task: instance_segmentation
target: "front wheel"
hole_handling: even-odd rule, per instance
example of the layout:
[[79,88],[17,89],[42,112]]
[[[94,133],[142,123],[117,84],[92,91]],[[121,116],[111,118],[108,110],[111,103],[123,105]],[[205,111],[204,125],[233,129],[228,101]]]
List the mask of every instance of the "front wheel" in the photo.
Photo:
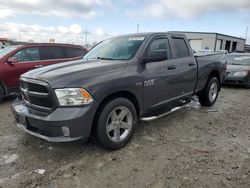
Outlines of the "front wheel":
[[206,85],[206,86],[202,92],[198,95],[199,101],[202,104],[200,105],[206,106],[208,107],[213,105],[216,101],[218,96],[219,90],[219,82],[217,78],[215,77],[213,77],[209,79]]
[[100,145],[107,149],[115,150],[121,148],[127,144],[133,135],[137,121],[137,117],[136,110],[132,102],[125,98],[116,98],[105,105],[101,111],[98,119],[96,125],[95,135],[96,139]]

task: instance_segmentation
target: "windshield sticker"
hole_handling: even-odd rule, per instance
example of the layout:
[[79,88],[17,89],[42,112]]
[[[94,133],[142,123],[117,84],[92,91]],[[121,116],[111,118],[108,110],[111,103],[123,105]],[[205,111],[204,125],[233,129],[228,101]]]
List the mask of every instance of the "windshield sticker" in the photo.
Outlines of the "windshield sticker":
[[127,40],[132,41],[140,41],[144,40],[145,37],[131,37]]

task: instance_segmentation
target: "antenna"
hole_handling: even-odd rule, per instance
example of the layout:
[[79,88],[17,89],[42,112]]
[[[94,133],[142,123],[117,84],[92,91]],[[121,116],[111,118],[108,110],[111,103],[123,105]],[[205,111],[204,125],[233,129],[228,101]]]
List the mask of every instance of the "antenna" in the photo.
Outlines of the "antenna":
[[139,33],[140,26],[141,25],[137,24],[137,33]]

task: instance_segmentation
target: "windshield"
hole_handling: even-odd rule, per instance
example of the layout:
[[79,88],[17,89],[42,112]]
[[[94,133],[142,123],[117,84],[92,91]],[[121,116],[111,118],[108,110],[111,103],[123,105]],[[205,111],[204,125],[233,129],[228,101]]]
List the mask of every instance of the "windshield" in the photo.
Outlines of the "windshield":
[[4,57],[4,56],[13,51],[17,49],[17,46],[9,46],[11,47],[7,47],[1,50],[0,51],[0,58]]
[[128,36],[124,37],[120,37],[106,40],[100,43],[86,54],[83,58],[86,59],[94,59],[113,60],[126,60],[130,59],[135,55],[142,43],[144,39],[144,37],[135,37]]
[[231,65],[250,65],[250,55],[246,55],[242,54],[243,55],[229,55],[228,58],[228,64]]

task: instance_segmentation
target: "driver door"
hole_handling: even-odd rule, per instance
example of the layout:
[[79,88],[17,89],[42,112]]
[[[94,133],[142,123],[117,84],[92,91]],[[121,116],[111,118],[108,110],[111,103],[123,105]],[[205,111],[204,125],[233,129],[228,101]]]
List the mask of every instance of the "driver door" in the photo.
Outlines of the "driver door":
[[159,61],[149,61],[143,64],[143,74],[144,80],[143,84],[144,88],[144,105],[145,109],[159,107],[165,104],[169,100],[174,97],[176,87],[173,82],[174,76],[175,78],[176,72],[174,62],[172,59],[172,55],[170,47],[169,40],[166,35],[165,36],[157,37],[151,40],[150,44],[146,51],[146,58],[151,53],[157,51],[165,50],[167,55],[166,59]]
[[29,48],[25,48],[17,52],[13,55],[10,57],[13,58],[17,61],[14,63],[10,63],[6,62],[5,65],[5,69],[4,73],[5,83],[8,87],[18,87],[19,83],[19,77],[24,73],[35,68],[38,68],[40,65],[40,58],[39,49],[36,47],[33,47]]

